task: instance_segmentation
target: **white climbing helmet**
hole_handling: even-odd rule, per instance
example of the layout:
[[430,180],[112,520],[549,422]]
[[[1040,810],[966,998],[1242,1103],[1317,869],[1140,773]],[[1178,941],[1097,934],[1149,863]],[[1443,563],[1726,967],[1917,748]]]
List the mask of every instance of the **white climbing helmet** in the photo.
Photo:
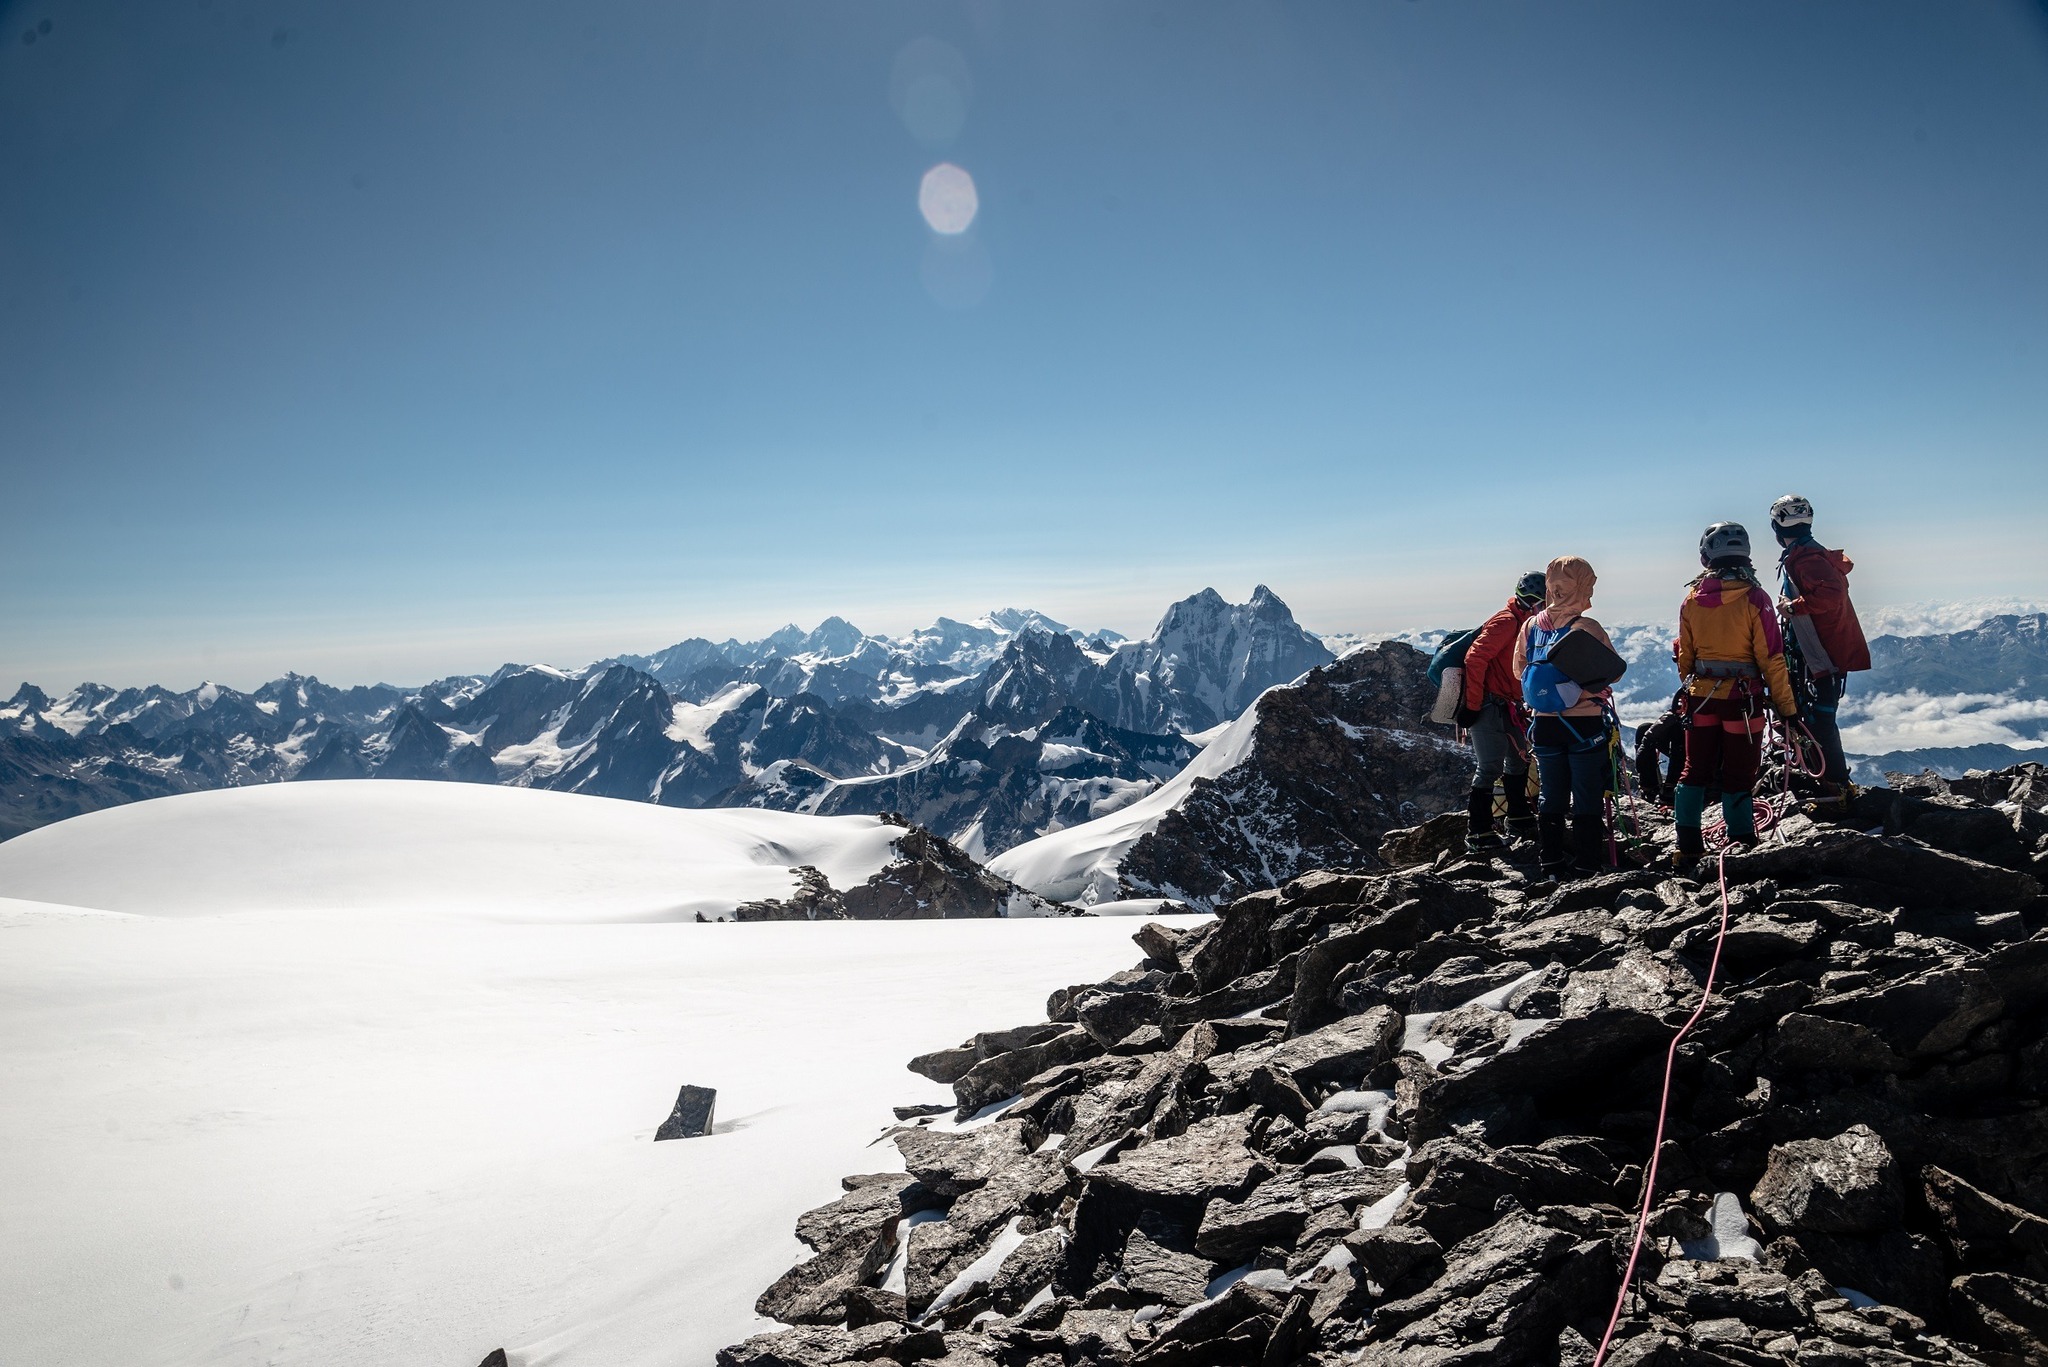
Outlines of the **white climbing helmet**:
[[1810,525],[1814,518],[1814,510],[1809,500],[1798,494],[1788,494],[1777,499],[1771,506],[1771,518],[1774,525],[1783,528],[1801,525]]

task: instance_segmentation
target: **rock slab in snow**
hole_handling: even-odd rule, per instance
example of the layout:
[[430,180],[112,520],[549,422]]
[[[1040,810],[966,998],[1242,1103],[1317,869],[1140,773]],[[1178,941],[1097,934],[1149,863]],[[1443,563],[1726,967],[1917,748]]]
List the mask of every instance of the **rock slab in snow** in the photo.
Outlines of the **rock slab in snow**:
[[654,1137],[657,1141],[708,1135],[713,1130],[716,1089],[688,1084],[681,1087],[671,1114],[658,1129]]

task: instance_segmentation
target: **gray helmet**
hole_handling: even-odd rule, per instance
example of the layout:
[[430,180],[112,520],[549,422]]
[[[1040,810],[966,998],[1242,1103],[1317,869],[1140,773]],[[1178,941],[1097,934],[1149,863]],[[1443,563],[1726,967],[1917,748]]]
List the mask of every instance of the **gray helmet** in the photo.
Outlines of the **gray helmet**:
[[1514,597],[1526,604],[1536,604],[1544,602],[1547,597],[1547,577],[1543,571],[1533,571],[1523,575],[1519,579],[1514,592]]
[[1715,560],[1727,557],[1748,558],[1752,552],[1748,533],[1741,524],[1732,522],[1718,522],[1708,527],[1700,538],[1700,558],[1702,565],[1711,565]]

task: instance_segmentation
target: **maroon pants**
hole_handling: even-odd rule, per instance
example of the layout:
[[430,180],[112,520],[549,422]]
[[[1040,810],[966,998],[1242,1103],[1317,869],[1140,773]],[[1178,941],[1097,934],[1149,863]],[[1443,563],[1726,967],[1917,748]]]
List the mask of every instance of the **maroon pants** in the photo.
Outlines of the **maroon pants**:
[[1762,698],[1739,696],[1707,700],[1697,705],[1685,734],[1684,766],[1678,782],[1716,790],[1724,794],[1742,794],[1751,791],[1759,771],[1768,709]]

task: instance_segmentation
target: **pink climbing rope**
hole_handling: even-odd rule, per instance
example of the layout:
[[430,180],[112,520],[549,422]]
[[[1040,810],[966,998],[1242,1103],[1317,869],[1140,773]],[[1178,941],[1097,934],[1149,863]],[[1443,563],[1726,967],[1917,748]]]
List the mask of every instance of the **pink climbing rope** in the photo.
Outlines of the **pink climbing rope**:
[[[1647,1166],[1642,1197],[1630,1253],[1612,1313],[1592,1366],[1603,1367],[1626,1303],[1627,1296],[1640,1255],[1653,1202],[1678,1047],[1701,1018],[1711,998],[1728,926],[1729,902],[1725,862],[1729,847],[1721,830],[1717,858],[1717,878],[1720,902],[1720,922],[1700,1003],[1675,1035],[1668,1050],[1652,1152]],[[1780,816],[1791,809],[1790,773],[1795,763],[1803,774],[1815,775],[1788,723],[1779,730],[1784,749],[1785,789],[1783,810],[1766,801],[1756,802],[1756,826],[1759,836],[1777,828]],[[1813,739],[1802,723],[1798,723],[1800,730]]]
[[1728,925],[1729,909],[1725,864],[1727,850],[1724,845],[1717,858],[1720,899],[1720,923],[1700,1003],[1674,1037],[1668,1051],[1658,1111],[1655,1138],[1645,1177],[1641,1207],[1639,1211],[1630,1254],[1609,1322],[1598,1349],[1593,1367],[1603,1367],[1623,1311],[1643,1243],[1652,1206],[1667,1117],[1677,1049],[1703,1014],[1710,1000]]

